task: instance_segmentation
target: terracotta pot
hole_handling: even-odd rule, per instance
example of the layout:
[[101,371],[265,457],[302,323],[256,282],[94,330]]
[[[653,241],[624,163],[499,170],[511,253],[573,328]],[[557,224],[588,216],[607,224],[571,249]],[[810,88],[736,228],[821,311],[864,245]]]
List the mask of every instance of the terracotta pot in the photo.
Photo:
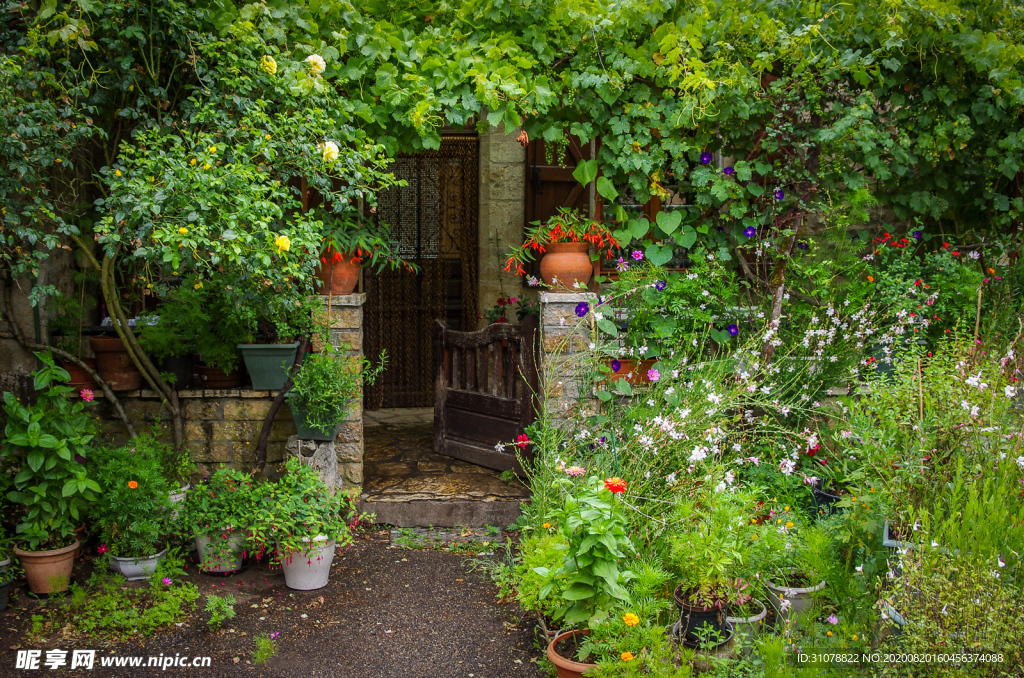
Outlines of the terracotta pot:
[[96,356],[98,374],[110,385],[112,390],[117,391],[137,390],[141,387],[143,379],[142,375],[135,366],[131,359],[120,338],[116,336],[94,336],[89,338],[91,347]]
[[[541,275],[545,283],[552,286],[554,291],[572,292],[577,290],[573,287],[574,281],[586,285],[589,281],[593,273],[593,266],[588,253],[589,243],[553,243],[548,245],[545,253],[540,262]],[[552,282],[557,278],[557,283]]]
[[353,258],[349,258],[343,254],[340,262],[321,263],[316,272],[316,276],[320,282],[317,287],[320,294],[343,295],[352,293],[357,286],[361,264]]
[[243,381],[241,371],[237,369],[230,373],[226,373],[220,368],[202,365],[195,365],[196,374],[199,376],[200,387],[206,389],[226,389],[237,388],[241,386]]
[[[608,375],[608,380],[612,382],[620,380],[626,380],[632,385],[643,385],[651,383],[647,373],[657,361],[656,359],[641,360],[627,359],[619,359],[620,367],[618,371],[614,371]],[[611,367],[612,360],[607,360],[605,364]]]
[[[62,361],[61,366],[70,374],[70,379],[65,383],[69,386],[79,391],[83,389],[99,390],[99,386],[91,376],[75,363],[67,361]],[[95,370],[97,366],[97,362],[95,358],[82,358],[83,362],[90,367]]]
[[585,675],[586,672],[597,667],[597,665],[578,662],[561,656],[556,652],[555,648],[558,643],[562,641],[577,635],[586,635],[586,631],[575,630],[566,632],[558,635],[550,642],[547,648],[546,657],[556,666],[558,678],[579,678]]
[[44,551],[25,551],[15,546],[14,552],[18,557],[24,570],[30,591],[36,595],[62,592],[68,589],[74,562],[74,555],[79,546],[79,542],[75,540],[73,544],[60,549]]

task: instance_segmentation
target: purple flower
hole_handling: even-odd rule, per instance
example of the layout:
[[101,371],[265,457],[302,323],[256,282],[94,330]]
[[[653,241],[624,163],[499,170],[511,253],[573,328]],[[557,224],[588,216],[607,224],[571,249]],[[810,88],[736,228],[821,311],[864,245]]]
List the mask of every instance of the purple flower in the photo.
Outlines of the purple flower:
[[826,620],[828,623],[833,625],[837,625],[839,621],[836,615],[832,613]]
[[738,324],[734,323],[728,326],[727,329],[728,333],[733,337],[738,336],[739,332]]
[[625,272],[628,268],[628,263],[621,257],[620,257],[617,264],[616,269],[620,272]]
[[639,261],[643,259],[643,255],[642,251],[638,250],[634,250],[631,255],[634,260]]
[[575,308],[575,313],[578,317],[583,318],[588,314],[589,310],[589,304],[586,302],[580,302]]
[[732,175],[736,172],[732,166],[728,166],[723,169],[723,173],[726,175]]
[[781,189],[777,189],[774,193],[774,198],[777,200],[782,200],[785,196],[785,195],[784,191],[780,188]]
[[923,237],[922,231],[916,230],[912,232],[912,236],[915,240],[920,241]]
[[659,280],[655,282],[655,287],[658,291],[662,291],[666,288],[667,284],[667,281],[663,280]]
[[746,237],[751,238],[756,235],[756,228],[752,226],[748,226],[743,233]]
[[611,370],[612,368],[613,373],[617,373],[621,368],[621,362],[617,359],[613,359],[610,364]]
[[805,251],[809,249],[809,244],[805,242],[802,241],[797,243],[797,247],[801,250],[805,250]]
[[74,459],[77,463],[82,464],[84,465],[86,461],[85,457],[81,455],[76,453],[74,457]]
[[162,583],[166,586],[171,586],[172,582],[171,578],[167,577],[162,578]]
[[659,381],[660,377],[660,372],[654,368],[648,370],[647,375],[651,382],[655,382]]
[[700,162],[705,165],[710,163],[713,159],[713,155],[709,152],[705,151],[700,154]]

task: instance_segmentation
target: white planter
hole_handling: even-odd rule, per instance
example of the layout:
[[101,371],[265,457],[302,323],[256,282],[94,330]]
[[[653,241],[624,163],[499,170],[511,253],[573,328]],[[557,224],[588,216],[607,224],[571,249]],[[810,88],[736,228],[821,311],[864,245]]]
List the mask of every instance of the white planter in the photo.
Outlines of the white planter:
[[[233,532],[227,533],[218,532],[211,536],[196,537],[196,544],[201,570],[208,573],[232,573],[238,571],[242,565],[246,539],[244,531],[235,528]],[[226,533],[228,537],[222,537]]]
[[[284,574],[286,586],[295,590],[313,590],[325,587],[328,583],[329,573],[335,550],[335,540],[328,541],[326,535],[319,535],[313,539],[313,544],[310,551],[304,554],[298,552],[282,553],[279,547],[279,558],[281,562]],[[310,543],[310,538],[303,538],[303,542]]]
[[[813,587],[793,587],[777,585],[773,582],[767,582],[766,586],[768,590],[770,602],[778,619],[784,619],[792,615],[797,615],[811,608],[814,602],[813,595],[825,588],[826,582],[822,581]],[[783,606],[782,600],[789,601],[790,605],[786,611],[782,611]]]
[[764,627],[763,625],[768,613],[767,607],[758,600],[751,600],[751,603],[760,606],[760,613],[747,617],[734,617],[730,616],[725,619],[732,626],[738,639],[746,640],[760,637]]
[[131,557],[127,558],[117,557],[108,555],[108,560],[112,570],[121,573],[129,581],[135,581],[147,579],[154,573],[158,565],[165,557],[167,553],[166,548],[162,551],[152,556],[135,558]]
[[179,492],[170,494],[169,499],[174,507],[171,514],[173,518],[178,518],[179,508],[177,505],[183,502],[186,494],[191,488],[191,483],[186,483],[181,487]]

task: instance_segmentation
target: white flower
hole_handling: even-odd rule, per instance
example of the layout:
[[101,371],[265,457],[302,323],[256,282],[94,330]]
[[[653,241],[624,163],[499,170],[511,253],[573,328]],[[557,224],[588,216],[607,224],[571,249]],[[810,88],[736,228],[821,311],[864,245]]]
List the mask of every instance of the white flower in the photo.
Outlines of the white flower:
[[980,259],[981,254],[977,251],[971,251],[967,254],[970,258],[975,260]]
[[339,147],[334,141],[326,141],[321,143],[319,147],[324,162],[334,163],[339,157]]
[[727,489],[725,482],[720,482],[715,486],[714,490],[718,493],[723,492]]
[[703,449],[696,445],[689,457],[689,461],[694,462],[700,461],[706,458],[707,454]]
[[326,62],[320,55],[312,54],[305,58],[305,63],[309,64],[309,71],[312,76],[317,77],[321,75],[326,70]]
[[677,479],[676,477],[676,473],[672,472],[665,478],[666,482],[666,483],[670,484],[675,483]]
[[1015,398],[1017,395],[1017,387],[1007,385],[1004,389],[1004,393],[1005,397],[1010,398]]
[[535,287],[539,285],[539,279],[535,276],[530,276],[527,281],[530,287]]
[[1016,462],[1019,467],[1023,470],[1024,470],[1024,456],[1023,456],[1016,458]]
[[499,443],[495,444],[494,449],[498,452],[504,452],[505,448],[504,443],[503,445],[500,441]]
[[737,452],[739,452],[743,449],[740,443],[735,443],[732,445],[732,449]]
[[783,474],[787,476],[792,474],[796,467],[796,462],[791,460],[782,460],[779,465],[779,469]]

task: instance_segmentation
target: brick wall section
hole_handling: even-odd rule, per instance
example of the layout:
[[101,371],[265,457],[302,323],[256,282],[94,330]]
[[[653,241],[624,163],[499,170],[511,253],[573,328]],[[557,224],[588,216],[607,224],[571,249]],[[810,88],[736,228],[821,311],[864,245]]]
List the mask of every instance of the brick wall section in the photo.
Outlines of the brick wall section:
[[597,412],[597,403],[587,379],[591,368],[580,364],[592,339],[591,314],[583,323],[575,312],[578,303],[585,302],[592,307],[598,298],[593,293],[563,293],[543,292],[539,294],[541,307],[541,374],[546,414],[556,426],[569,417],[579,414],[589,415]]
[[[241,470],[249,470],[255,462],[255,447],[264,419],[277,392],[240,389],[218,390],[179,390],[178,395],[186,414],[186,443],[201,473],[205,475],[213,472],[218,466],[226,464]],[[169,412],[153,391],[143,390],[118,394],[126,412],[138,432],[147,431],[159,418],[163,425],[160,437],[168,443],[172,440]],[[268,466],[283,461],[285,443],[296,431],[288,407],[281,407],[270,431],[267,455]],[[105,403],[101,410],[102,439],[122,443],[128,441],[127,431]]]
[[[330,297],[326,296],[319,297],[329,317],[329,322],[331,341],[336,348],[346,348],[341,354],[361,359],[363,355],[363,306],[366,298],[366,294],[351,294]],[[338,477],[342,486],[347,488],[361,486],[363,479],[363,453],[362,394],[346,415],[335,441],[335,449],[338,466]],[[323,350],[314,342],[314,350]]]

